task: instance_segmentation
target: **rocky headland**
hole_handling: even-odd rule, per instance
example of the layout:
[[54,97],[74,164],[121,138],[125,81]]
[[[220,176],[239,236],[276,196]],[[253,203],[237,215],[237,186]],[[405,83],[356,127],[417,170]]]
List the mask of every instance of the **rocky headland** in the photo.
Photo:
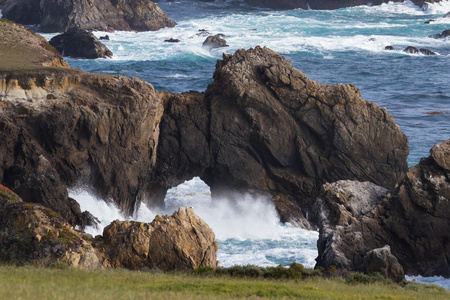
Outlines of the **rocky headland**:
[[[204,93],[190,92],[179,94],[156,91],[150,84],[135,78],[92,74],[69,68],[49,68],[33,62],[19,72],[0,65],[0,182],[13,190],[26,202],[38,203],[59,213],[69,225],[83,227],[91,221],[89,214],[81,212],[76,201],[68,197],[67,188],[83,183],[104,199],[111,199],[128,215],[142,202],[150,206],[163,206],[166,190],[198,175],[210,186],[213,200],[224,196],[239,201],[239,194],[263,195],[272,198],[282,220],[308,228],[320,227],[318,266],[337,266],[343,270],[377,270],[396,280],[403,275],[398,262],[407,274],[450,276],[448,235],[449,185],[449,141],[444,142],[431,149],[431,156],[408,170],[406,159],[409,151],[407,138],[386,110],[360,98],[360,91],[352,85],[324,85],[309,79],[282,56],[267,48],[257,47],[227,55],[217,62],[214,80]],[[150,234],[148,224],[114,223],[105,230],[104,239],[89,244],[108,258],[109,265],[142,268],[147,260],[146,248],[131,249],[127,242],[137,236],[147,241]],[[151,236],[162,238],[158,243],[172,245],[180,258],[187,253],[197,253],[201,258],[206,249],[214,250],[216,246],[205,234],[195,239],[202,246],[188,247],[176,240],[167,240],[166,230],[172,227],[177,236],[184,237],[179,225],[189,232],[202,232],[162,216],[153,222]],[[187,218],[192,225],[196,220],[189,212],[178,211],[178,218]],[[63,59],[45,43],[38,46],[56,55],[51,61]],[[122,254],[139,252],[139,258],[123,257],[120,264],[115,262]],[[188,259],[179,266],[199,266]],[[201,259],[212,266],[215,257]],[[165,259],[164,267],[171,268],[173,261]]]
[[64,32],[72,28],[79,28],[87,30],[108,31],[122,30],[127,31],[150,31],[158,30],[165,27],[172,27],[177,24],[169,18],[164,11],[151,1],[143,0],[77,0],[73,1],[67,0],[5,0],[2,11],[3,17],[18,23],[28,25],[32,25],[39,24],[41,32]]

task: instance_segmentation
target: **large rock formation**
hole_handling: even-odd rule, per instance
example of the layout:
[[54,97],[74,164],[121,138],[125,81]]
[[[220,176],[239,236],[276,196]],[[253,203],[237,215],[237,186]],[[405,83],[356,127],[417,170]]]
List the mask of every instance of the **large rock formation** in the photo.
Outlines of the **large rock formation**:
[[352,85],[324,85],[309,79],[300,71],[292,67],[291,63],[280,55],[266,48],[257,48],[248,50],[239,50],[233,55],[226,55],[217,64],[213,82],[206,91],[206,100],[209,104],[211,117],[209,142],[212,162],[201,178],[211,187],[213,195],[234,189],[243,192],[253,191],[266,193],[283,198],[292,197],[305,213],[310,209],[323,183],[346,179],[354,179],[370,181],[382,186],[391,187],[402,177],[407,169],[406,158],[408,153],[407,138],[385,110],[360,98],[359,90]]
[[[306,9],[325,10],[329,10],[365,5],[381,5],[381,4],[390,2],[393,0],[376,0],[372,1],[362,0],[317,0],[313,1],[303,0],[280,0],[276,1],[272,0],[245,0],[248,4],[253,6],[270,8],[279,9],[293,9],[297,8]],[[421,7],[422,7],[427,3],[433,3],[441,1],[439,0],[412,0],[413,3]],[[404,0],[395,0],[392,2],[404,2]]]
[[389,245],[393,254],[404,268],[407,274],[430,276],[435,275],[450,276],[450,264],[448,258],[450,254],[450,206],[450,139],[434,146],[431,150],[431,155],[409,170],[397,189],[390,193],[386,190],[369,183],[351,182],[339,182],[324,185],[321,195],[318,199],[316,209],[320,222],[320,234],[318,244],[319,251],[318,264],[324,266],[335,265],[343,269],[364,271],[364,258],[368,252],[374,249]]
[[151,1],[143,0],[77,0],[73,1],[65,0],[7,0],[2,11],[4,17],[21,24],[40,24],[42,32],[64,32],[71,28],[77,27],[82,29],[103,31],[126,30],[142,31],[157,30],[166,27],[172,27],[176,25],[162,10]]
[[82,29],[77,28],[73,28],[62,34],[58,35],[54,37],[49,41],[50,45],[54,46],[61,54],[65,56],[86,58],[91,59],[110,57],[114,54],[110,50],[95,37],[92,33]]

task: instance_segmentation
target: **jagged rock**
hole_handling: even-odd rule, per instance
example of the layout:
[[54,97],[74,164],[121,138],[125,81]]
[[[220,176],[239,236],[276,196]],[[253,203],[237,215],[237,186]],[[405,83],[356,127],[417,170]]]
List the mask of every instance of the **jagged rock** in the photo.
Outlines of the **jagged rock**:
[[334,265],[341,269],[352,271],[364,271],[364,257],[367,252],[373,249],[381,247],[381,242],[376,239],[381,230],[378,223],[377,219],[372,220],[374,213],[373,211],[382,200],[388,194],[388,190],[369,182],[345,181],[341,180],[334,183],[330,183],[324,184],[321,194],[318,198],[314,208],[319,224],[319,239],[317,244],[319,253],[317,260],[318,264],[326,267]]
[[258,47],[250,50],[239,50],[233,55],[226,55],[217,64],[213,82],[206,91],[206,100],[211,108],[210,142],[211,164],[201,177],[211,188],[213,197],[226,194],[233,188],[242,192],[257,191],[277,195],[290,195],[302,209],[304,214],[308,214],[323,182],[331,182],[343,179],[355,179],[371,181],[383,186],[392,187],[404,174],[407,169],[406,158],[408,150],[406,137],[385,110],[360,98],[359,90],[352,85],[324,85],[309,79],[300,71],[294,68],[288,60],[269,49]]
[[44,1],[36,0],[7,0],[2,11],[4,17],[16,22],[23,24],[41,24],[40,29],[44,32],[64,32],[71,28],[78,27],[82,29],[102,31],[127,30],[141,31],[158,30],[165,27],[172,27],[176,25],[162,10],[151,1],[143,0],[95,0],[91,1],[85,0],[48,0]]
[[215,235],[208,225],[189,208],[181,208],[171,216],[157,216],[151,224],[125,221],[115,221],[105,228],[103,236],[96,244],[109,259],[113,267],[123,267],[131,269],[156,268],[163,270],[192,270],[198,267],[205,266],[217,267],[217,251],[219,246],[215,239]]
[[[418,165],[411,167],[405,177],[400,183],[397,189],[386,195],[367,190],[374,196],[369,202],[377,206],[369,205],[367,213],[363,214],[354,213],[349,203],[359,200],[363,195],[360,191],[354,192],[354,188],[343,187],[341,182],[325,185],[315,207],[320,226],[318,246],[319,251],[318,264],[325,267],[333,265],[349,270],[364,271],[364,255],[371,250],[390,245],[393,254],[404,268],[407,274],[429,276],[437,275],[450,276],[450,266],[448,260],[450,245],[450,188],[450,174],[446,166],[450,156],[450,139],[435,146],[431,156],[422,160]],[[353,195],[354,199],[349,202],[349,195]]]
[[50,45],[54,46],[63,56],[68,56],[78,58],[78,57],[92,59],[110,57],[114,54],[92,34],[92,33],[82,29],[77,28],[73,28],[62,34],[58,35],[54,37],[49,41]]
[[208,36],[206,39],[203,43],[203,47],[205,47],[211,49],[225,47],[229,47],[229,45],[227,45],[226,41],[223,37],[225,36],[221,34],[218,34],[213,36]]
[[390,247],[387,245],[381,248],[370,250],[365,256],[364,259],[365,272],[370,274],[371,273],[378,272],[386,278],[390,279],[395,282],[399,283],[403,281],[405,273],[403,268],[398,261],[396,257],[392,255]]
[[446,30],[445,30],[440,34],[429,35],[428,37],[434,38],[437,39],[441,39],[450,37],[450,29]]
[[110,40],[110,39],[109,35],[104,35],[106,36],[102,36],[98,39],[101,40]]
[[384,50],[395,50],[393,46],[389,45],[385,47]]
[[442,17],[444,18],[450,18],[450,12],[447,13],[447,14]]
[[429,24],[434,22],[437,20],[431,19],[429,20],[424,22],[424,24]]

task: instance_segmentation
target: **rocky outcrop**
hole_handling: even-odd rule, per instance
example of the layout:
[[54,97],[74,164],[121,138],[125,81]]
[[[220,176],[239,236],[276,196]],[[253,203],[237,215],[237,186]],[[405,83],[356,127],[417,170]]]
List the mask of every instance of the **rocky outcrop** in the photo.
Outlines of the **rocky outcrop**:
[[[385,190],[372,184],[356,182],[339,182],[324,185],[321,195],[317,202],[316,211],[319,215],[320,225],[320,232],[318,244],[319,253],[318,264],[324,266],[336,265],[344,269],[364,271],[365,266],[364,257],[371,250],[389,245],[393,254],[408,274],[428,276],[437,275],[450,277],[450,265],[448,259],[450,255],[450,233],[448,229],[450,225],[450,171],[448,163],[450,159],[450,139],[433,147],[430,156],[423,160],[416,166],[412,167],[396,189],[389,193]],[[355,210],[355,203],[368,203]],[[361,187],[356,190],[354,186]],[[370,190],[367,185],[371,186]]]
[[215,240],[215,236],[210,227],[189,208],[181,208],[171,216],[157,216],[151,224],[125,221],[116,221],[105,228],[103,236],[98,236],[95,240],[89,235],[75,230],[60,216],[55,212],[41,205],[32,203],[26,203],[10,190],[0,184],[0,261],[19,264],[28,263],[47,266],[55,263],[60,263],[79,268],[107,268],[150,269],[157,268],[161,270],[192,270],[198,267],[205,266],[217,267],[217,256],[218,244]]
[[77,0],[73,1],[65,0],[7,0],[2,11],[4,17],[21,24],[40,24],[42,32],[64,32],[71,28],[79,28],[89,30],[107,31],[122,30],[128,31],[132,30],[137,31],[141,31],[158,30],[165,27],[172,27],[176,25],[162,10],[151,1],[143,0],[96,0],[92,1],[84,0]]
[[0,261],[11,263],[31,263],[48,266],[53,263],[59,262],[72,266],[82,268],[93,268],[105,266],[90,243],[88,235],[77,232],[66,221],[53,211],[39,204],[27,203],[24,202],[16,195],[0,184]]
[[447,14],[442,17],[444,18],[450,18],[450,12],[447,13]]
[[63,55],[78,58],[83,58],[92,59],[110,57],[114,54],[92,34],[92,33],[82,29],[77,28],[73,28],[62,34],[55,36],[48,42]]
[[205,47],[211,49],[225,47],[229,47],[229,45],[227,45],[225,38],[224,40],[224,35],[220,34],[219,34],[212,36],[208,36],[204,42],[203,43],[203,47]]
[[429,37],[437,39],[441,39],[448,38],[450,37],[450,29],[446,30],[445,30],[440,34],[429,35]]
[[[317,0],[313,1],[301,0],[281,0],[277,1],[271,0],[246,0],[246,3],[253,6],[270,8],[279,9],[292,9],[299,8],[304,9],[325,10],[329,10],[365,5],[379,5],[390,2],[390,0],[376,0],[372,1],[362,0],[342,0],[338,1],[332,0]],[[439,2],[439,0],[413,0],[412,2],[418,6],[422,7],[428,3],[432,3]],[[395,0],[392,2],[403,2],[403,0]]]
[[382,248],[374,249],[368,252],[364,258],[365,272],[369,274],[377,272],[384,276],[386,278],[390,279],[395,282],[399,283],[404,280],[404,269],[399,263],[396,257],[392,255],[390,247],[387,245]]
[[198,267],[205,266],[217,267],[217,253],[219,245],[215,240],[215,236],[210,227],[189,208],[181,208],[171,216],[157,216],[152,223],[141,223],[125,221],[115,221],[104,229],[103,237],[99,237],[95,244],[111,263],[112,267],[119,267],[131,269],[156,268],[163,270],[192,270]]
[[226,55],[217,64],[213,82],[206,91],[206,100],[211,109],[210,138],[211,165],[201,177],[211,188],[213,196],[226,193],[232,188],[242,192],[257,191],[274,195],[291,195],[306,215],[310,210],[323,183],[344,179],[357,179],[371,181],[386,187],[393,187],[406,171],[407,139],[385,110],[360,98],[359,90],[352,85],[324,85],[309,79],[300,71],[292,67],[291,63],[280,55],[266,48],[257,48],[248,50],[239,50],[233,55]]

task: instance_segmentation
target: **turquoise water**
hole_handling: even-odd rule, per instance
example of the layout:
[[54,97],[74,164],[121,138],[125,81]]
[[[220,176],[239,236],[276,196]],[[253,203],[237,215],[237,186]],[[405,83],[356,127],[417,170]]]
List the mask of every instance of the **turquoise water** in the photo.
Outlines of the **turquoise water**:
[[[411,151],[408,161],[410,165],[416,164],[434,144],[450,137],[450,40],[438,40],[426,37],[450,28],[450,19],[441,19],[450,9],[450,2],[446,1],[423,10],[408,2],[371,7],[366,6],[330,11],[313,11],[297,10],[275,11],[248,7],[237,1],[227,1],[223,4],[185,0],[176,2],[162,2],[158,3],[179,26],[154,32],[137,33],[129,32],[108,33],[111,40],[103,42],[115,53],[112,59],[87,60],[67,59],[70,65],[87,71],[138,77],[153,84],[156,89],[180,92],[191,90],[204,91],[211,82],[217,59],[221,59],[222,52],[231,53],[238,49],[254,47],[258,45],[269,47],[291,60],[293,65],[314,80],[327,84],[352,83],[361,89],[362,97],[386,108],[409,138]],[[190,205],[213,228],[221,245],[218,255],[222,265],[227,266],[236,264],[287,265],[294,261],[313,267],[317,253],[316,242],[319,234],[280,224],[270,201],[243,198],[244,207],[237,207],[225,202],[211,203],[209,189],[198,178],[169,191],[166,201],[167,212],[171,213],[177,205]],[[105,203],[95,201],[87,194],[71,195],[80,202],[82,209],[88,209],[106,224],[121,214],[114,208],[97,208]],[[208,51],[201,46],[206,37],[199,35],[199,29],[207,29],[211,34],[224,33],[230,47]],[[401,51],[407,46],[431,49],[439,54],[435,56],[408,54]],[[156,213],[141,206],[134,217],[139,220],[150,222]],[[410,277],[410,279],[431,281],[450,288],[450,281],[439,278],[424,279]],[[170,37],[180,39],[181,43],[173,44],[163,42]],[[393,45],[396,51],[384,51],[386,45]],[[430,19],[437,19],[433,24],[423,24]],[[107,33],[96,32],[97,37]]]

